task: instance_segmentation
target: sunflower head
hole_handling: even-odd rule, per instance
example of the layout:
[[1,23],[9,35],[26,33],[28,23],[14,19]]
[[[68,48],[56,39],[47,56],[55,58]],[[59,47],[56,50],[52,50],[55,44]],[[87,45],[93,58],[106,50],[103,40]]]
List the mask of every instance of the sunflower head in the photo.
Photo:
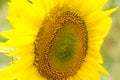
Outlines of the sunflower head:
[[[4,43],[2,43],[0,49],[3,51],[8,50],[10,54],[6,54],[7,56],[16,57],[21,57],[9,66],[0,72],[0,79],[5,80],[11,79],[12,80],[14,79],[21,80],[56,80],[100,80],[100,77],[99,72],[101,72],[105,74],[109,74],[108,73],[101,65],[103,62],[101,54],[99,53],[101,45],[103,42],[103,40],[109,31],[112,22],[110,17],[109,16],[110,14],[116,10],[116,8],[105,11],[102,11],[102,8],[106,2],[106,0],[73,0],[72,2],[69,0],[15,0],[11,0],[9,3],[9,9],[10,9],[8,17],[7,17],[11,24],[13,25],[14,29],[3,32],[0,33],[2,35],[9,39],[9,40]],[[10,50],[14,48],[15,50],[11,52]]]

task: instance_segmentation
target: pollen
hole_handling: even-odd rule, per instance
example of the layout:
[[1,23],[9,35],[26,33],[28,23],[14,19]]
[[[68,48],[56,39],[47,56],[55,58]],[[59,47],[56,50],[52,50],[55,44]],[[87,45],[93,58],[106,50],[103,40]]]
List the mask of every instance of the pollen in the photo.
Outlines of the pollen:
[[74,75],[80,68],[87,54],[88,42],[88,33],[86,27],[85,22],[80,16],[78,13],[70,9],[62,8],[58,9],[54,8],[56,9],[51,10],[48,16],[46,16],[44,21],[43,22],[40,29],[39,30],[35,43],[35,47],[34,51],[35,55],[34,64],[37,68],[40,75],[44,76],[46,79],[51,80],[67,80],[67,78]]

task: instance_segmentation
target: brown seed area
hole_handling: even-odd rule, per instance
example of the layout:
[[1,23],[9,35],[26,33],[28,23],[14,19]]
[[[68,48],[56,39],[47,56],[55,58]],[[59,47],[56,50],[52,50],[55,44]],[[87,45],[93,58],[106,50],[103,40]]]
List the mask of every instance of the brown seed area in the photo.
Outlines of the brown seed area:
[[45,18],[39,31],[35,42],[35,51],[34,49],[35,57],[34,64],[37,68],[39,73],[47,79],[50,80],[67,80],[67,78],[74,75],[80,68],[82,64],[87,53],[88,43],[88,35],[85,23],[83,19],[75,12],[70,9],[66,9],[63,8],[59,9],[55,9],[51,11],[49,15]]

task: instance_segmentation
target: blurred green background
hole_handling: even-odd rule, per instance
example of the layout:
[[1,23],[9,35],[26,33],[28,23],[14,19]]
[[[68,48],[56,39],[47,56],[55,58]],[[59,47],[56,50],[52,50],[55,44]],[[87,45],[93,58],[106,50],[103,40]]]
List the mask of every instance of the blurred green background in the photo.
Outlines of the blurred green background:
[[[116,12],[111,15],[111,16],[113,20],[113,24],[109,34],[108,35],[105,39],[103,46],[102,44],[101,52],[104,59],[105,64],[104,62],[103,66],[110,72],[110,76],[100,75],[102,76],[102,80],[120,80],[120,73],[119,75],[120,71],[120,34],[119,36],[120,32],[120,8],[116,11]],[[8,0],[0,0],[0,32],[4,30],[6,30],[10,29],[11,26],[10,25],[6,18],[6,16],[8,13],[8,6],[7,4]],[[11,60],[12,59],[8,57],[3,55],[4,54],[0,54],[0,69],[1,69],[9,65],[9,63]],[[119,5],[120,5],[120,0],[109,0],[109,1],[105,6],[104,8],[105,10],[108,9],[115,7],[120,7]],[[0,41],[4,41],[3,42],[7,40],[8,39],[6,39],[1,36],[0,37]]]

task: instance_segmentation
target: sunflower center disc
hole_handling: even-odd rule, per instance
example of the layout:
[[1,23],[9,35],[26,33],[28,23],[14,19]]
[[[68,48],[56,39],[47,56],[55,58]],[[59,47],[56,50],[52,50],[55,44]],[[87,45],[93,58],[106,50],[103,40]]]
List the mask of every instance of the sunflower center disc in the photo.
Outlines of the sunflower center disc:
[[84,20],[77,14],[68,9],[59,9],[61,10],[57,10],[51,11],[49,16],[43,21],[42,26],[39,31],[35,44],[35,56],[34,65],[37,66],[39,74],[43,76],[49,80],[65,80],[69,77],[74,75],[80,68],[82,62],[83,62],[86,55],[87,54],[88,38],[87,32]]

